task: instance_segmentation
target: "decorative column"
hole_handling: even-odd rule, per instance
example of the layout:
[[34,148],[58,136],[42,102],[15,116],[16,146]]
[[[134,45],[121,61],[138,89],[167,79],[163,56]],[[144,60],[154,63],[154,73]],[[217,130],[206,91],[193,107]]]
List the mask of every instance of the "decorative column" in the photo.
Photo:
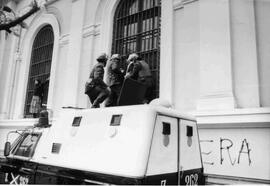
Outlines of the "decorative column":
[[[1,90],[0,95],[0,119],[5,118],[7,113],[6,112],[4,107],[3,106],[5,97],[4,99],[4,91],[1,89],[4,89],[4,84],[5,84],[4,80],[5,80],[3,76],[2,69],[4,65],[4,54],[6,53],[5,50],[5,44],[6,42],[5,33],[6,35],[5,31],[0,31],[0,86]],[[4,69],[3,70],[4,72]]]
[[0,31],[0,71],[1,73],[1,69],[3,62],[4,51],[5,45],[5,31]]
[[100,25],[96,25],[92,24],[93,25],[88,25],[84,27],[83,34],[83,47],[81,63],[80,68],[80,72],[79,87],[78,91],[79,91],[78,101],[78,106],[82,108],[85,108],[90,107],[90,102],[88,96],[84,93],[85,85],[86,80],[89,78],[90,72],[95,64],[96,64],[96,56],[94,55],[95,51],[95,40],[98,36],[99,38],[100,30]]
[[10,35],[9,35],[4,48],[4,53],[2,59],[2,68],[0,72],[0,91],[1,89],[0,96],[0,118],[3,119],[7,119],[10,111],[11,104],[12,90],[14,86],[15,77],[15,73],[17,72],[15,67],[17,62],[15,50],[17,42],[16,44],[17,39],[16,36]]
[[199,2],[200,4],[200,10],[199,14],[200,20],[200,98],[197,107],[198,110],[214,110],[233,109],[235,105],[234,101],[232,79],[232,63],[230,35],[230,21],[229,0],[203,0]]
[[174,81],[173,54],[173,0],[162,0],[161,11],[161,31],[160,52],[160,98],[169,101],[172,105],[173,103],[173,87]]
[[72,9],[71,14],[72,12],[70,27],[70,32],[69,47],[67,55],[67,60],[65,68],[66,68],[65,85],[63,92],[63,106],[71,106],[75,107],[78,106],[77,100],[78,94],[78,86],[80,71],[79,73],[80,67],[82,48],[83,26],[85,14],[85,9],[86,1],[84,0],[73,0],[72,3]]
[[256,107],[260,107],[259,90],[258,70],[257,49],[256,36],[255,19],[254,4],[254,0],[239,0],[235,1],[231,1],[232,38],[232,54],[234,74],[235,95],[237,104],[237,106],[241,108]]

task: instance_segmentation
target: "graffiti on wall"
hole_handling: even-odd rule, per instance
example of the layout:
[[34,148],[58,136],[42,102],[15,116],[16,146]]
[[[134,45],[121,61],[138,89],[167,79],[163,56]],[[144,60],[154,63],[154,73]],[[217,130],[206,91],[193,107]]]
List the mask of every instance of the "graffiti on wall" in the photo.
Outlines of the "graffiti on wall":
[[[223,165],[225,161],[227,161],[233,166],[236,164],[246,163],[250,166],[252,162],[251,159],[251,148],[249,144],[247,139],[243,139],[239,147],[239,144],[234,144],[232,140],[228,138],[220,138],[219,141],[219,149],[214,149],[206,151],[205,152],[202,148],[202,156],[204,157],[211,156],[209,155],[213,154],[213,150],[219,150],[219,164]],[[216,142],[213,140],[200,140],[202,147],[208,144],[208,145]],[[214,165],[216,163],[213,161],[205,161],[202,163],[210,165]],[[239,150],[236,154],[232,152],[232,148],[238,148]]]

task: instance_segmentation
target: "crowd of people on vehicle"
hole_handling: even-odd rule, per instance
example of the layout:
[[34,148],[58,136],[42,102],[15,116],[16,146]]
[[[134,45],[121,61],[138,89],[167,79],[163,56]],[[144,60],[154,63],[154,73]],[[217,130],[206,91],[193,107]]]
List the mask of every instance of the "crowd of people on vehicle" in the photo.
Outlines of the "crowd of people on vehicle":
[[[125,79],[129,78],[134,80],[142,84],[146,87],[146,91],[145,96],[142,103],[147,103],[151,101],[152,89],[152,78],[150,69],[148,64],[141,58],[136,53],[130,54],[126,62],[127,62],[127,68],[123,70],[121,63],[121,56],[118,54],[113,54],[109,60],[108,56],[104,53],[97,58],[97,64],[95,64],[86,83],[85,90],[85,94],[87,94],[89,98],[93,108],[99,108],[101,103],[105,101],[105,107],[116,106],[124,83]],[[107,75],[104,82],[104,77],[105,71]]]
[[[104,53],[103,53],[97,57],[97,63],[93,67],[90,73],[89,79],[86,81],[85,88],[85,94],[88,96],[93,108],[99,108],[101,103],[105,102],[104,106],[107,107],[113,106],[117,106],[120,95],[125,79],[129,78],[137,82],[142,84],[146,89],[145,95],[141,104],[148,103],[151,101],[152,92],[153,88],[152,77],[151,72],[149,66],[138,54],[134,53],[129,55],[128,59],[126,60],[126,64],[122,65],[121,62],[121,58],[120,54],[113,54],[110,58]],[[34,87],[33,94],[29,110],[29,113],[33,115],[34,118],[38,117],[40,112],[42,109],[42,104],[44,100],[44,93],[48,90],[44,90],[48,85],[49,80],[48,79],[44,82],[41,82],[38,78],[34,82]],[[104,79],[104,75],[106,72],[106,79]],[[124,65],[126,68],[123,68]]]

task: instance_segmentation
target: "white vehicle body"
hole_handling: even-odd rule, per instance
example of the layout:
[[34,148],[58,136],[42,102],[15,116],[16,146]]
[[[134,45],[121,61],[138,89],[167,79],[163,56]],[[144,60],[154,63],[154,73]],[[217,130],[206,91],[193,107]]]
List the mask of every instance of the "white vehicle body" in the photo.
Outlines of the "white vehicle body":
[[[128,106],[93,109],[64,109],[59,119],[49,128],[34,128],[31,133],[40,133],[34,148],[32,148],[33,153],[26,156],[22,153],[17,153],[19,147],[14,147],[7,160],[19,160],[23,161],[22,168],[26,162],[31,162],[35,164],[34,169],[30,167],[25,167],[35,173],[35,180],[44,178],[54,171],[44,170],[44,166],[51,167],[56,170],[65,169],[65,171],[72,170],[77,173],[69,178],[82,182],[77,183],[104,183],[127,184],[131,183],[140,184],[198,184],[204,183],[202,163],[198,133],[196,121],[193,117],[181,114],[174,110],[158,106],[144,105],[139,105],[135,106]],[[76,178],[76,174],[80,174],[80,172],[93,174],[94,176]],[[32,183],[58,184],[56,177],[53,182],[49,182],[45,180],[38,182],[29,182]],[[58,176],[55,170],[54,177]]]

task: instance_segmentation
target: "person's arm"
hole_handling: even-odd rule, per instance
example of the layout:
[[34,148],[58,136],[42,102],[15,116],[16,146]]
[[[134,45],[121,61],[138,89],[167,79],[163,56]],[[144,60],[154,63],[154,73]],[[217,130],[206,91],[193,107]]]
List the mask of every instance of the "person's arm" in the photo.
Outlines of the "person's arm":
[[111,67],[111,69],[114,73],[119,74],[123,74],[123,69],[122,72],[120,66],[119,62],[114,62],[116,61],[112,62]]
[[94,71],[93,75],[93,79],[102,79],[103,81],[105,70],[104,72],[104,67],[102,66],[97,66]]
[[95,67],[91,70],[90,74],[89,79],[93,79],[94,77],[94,71]]
[[131,63],[129,63],[127,67],[125,76],[123,77],[127,78],[130,78],[132,69],[133,69],[133,65],[134,65],[132,61]]
[[142,65],[140,63],[136,62],[134,64],[133,62],[133,67],[129,73],[128,71],[128,77],[133,79],[137,79],[138,78],[138,74],[141,69],[142,69]]
[[94,78],[94,74],[95,66],[94,66],[90,73],[88,80],[87,79],[86,83],[90,83]]

